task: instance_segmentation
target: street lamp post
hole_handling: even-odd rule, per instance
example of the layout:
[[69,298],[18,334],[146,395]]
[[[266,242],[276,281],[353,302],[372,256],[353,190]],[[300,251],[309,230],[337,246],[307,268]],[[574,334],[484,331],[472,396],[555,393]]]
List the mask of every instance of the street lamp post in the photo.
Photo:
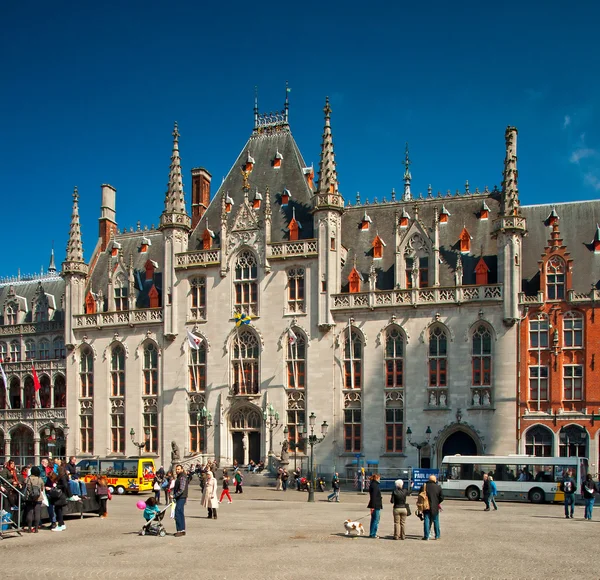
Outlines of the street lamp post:
[[212,415],[204,405],[203,407],[197,415],[197,420],[198,424],[202,425],[203,429],[203,444],[201,452],[205,453],[207,449],[207,444],[208,428],[212,426]]
[[270,405],[263,412],[263,419],[269,430],[270,435],[269,444],[269,454],[270,458],[273,454],[273,429],[279,425],[279,414],[274,408],[272,404],[268,404]]
[[135,432],[133,428],[131,428],[130,433],[130,437],[133,444],[135,446],[138,448],[138,456],[141,456],[142,450],[148,447],[149,440],[150,434],[150,429],[148,428],[145,429],[145,440],[141,442],[135,442]]
[[421,449],[428,445],[429,445],[430,438],[432,432],[430,426],[428,426],[425,433],[426,435],[426,440],[422,442],[416,442],[412,440],[412,431],[409,425],[407,429],[406,434],[410,445],[414,446],[418,451],[418,467],[421,468]]
[[[328,425],[326,421],[323,422],[321,426],[321,431],[322,437],[319,438],[318,436],[314,434],[314,430],[316,423],[316,417],[313,411],[309,417],[310,434],[305,438],[308,442],[310,446],[310,462],[309,477],[308,502],[314,502],[315,479],[314,468],[314,446],[322,442],[327,435]],[[301,433],[305,432],[305,426],[300,424]]]

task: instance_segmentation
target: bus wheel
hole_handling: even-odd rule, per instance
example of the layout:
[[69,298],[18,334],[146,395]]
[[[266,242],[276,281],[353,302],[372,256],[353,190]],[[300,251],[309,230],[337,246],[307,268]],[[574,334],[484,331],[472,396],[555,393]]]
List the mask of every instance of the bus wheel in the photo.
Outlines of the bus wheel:
[[125,493],[125,489],[123,486],[119,485],[116,489],[116,493],[119,495],[124,495]]
[[114,486],[110,485],[109,484],[108,489],[111,495],[115,493],[115,489]]
[[531,490],[529,494],[529,498],[532,503],[537,503],[535,504],[543,503],[545,499],[545,496],[544,491],[538,488],[534,488],[536,489]]
[[466,496],[469,500],[474,501],[478,501],[480,496],[480,493],[478,488],[474,486],[472,486],[466,489]]

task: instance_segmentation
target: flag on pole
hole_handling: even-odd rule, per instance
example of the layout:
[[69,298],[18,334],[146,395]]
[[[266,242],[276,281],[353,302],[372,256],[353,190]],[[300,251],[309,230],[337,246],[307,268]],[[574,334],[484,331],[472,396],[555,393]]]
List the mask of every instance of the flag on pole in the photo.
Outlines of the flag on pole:
[[5,392],[5,396],[7,409],[12,409],[9,396],[8,386],[8,383],[6,375],[1,363],[0,364],[0,372],[3,380]]
[[248,325],[251,321],[251,317],[243,313],[237,313],[234,315],[236,327],[239,327],[243,325]]
[[292,346],[295,345],[297,341],[297,337],[295,333],[293,331],[291,327],[288,330],[289,343],[291,347]]
[[38,408],[41,408],[41,404],[39,392],[41,388],[41,385],[35,368],[33,364],[32,365],[32,370],[34,386],[34,389],[36,404]]
[[202,339],[192,333],[188,330],[187,331],[187,335],[189,344],[191,349],[197,350],[201,347],[200,346]]

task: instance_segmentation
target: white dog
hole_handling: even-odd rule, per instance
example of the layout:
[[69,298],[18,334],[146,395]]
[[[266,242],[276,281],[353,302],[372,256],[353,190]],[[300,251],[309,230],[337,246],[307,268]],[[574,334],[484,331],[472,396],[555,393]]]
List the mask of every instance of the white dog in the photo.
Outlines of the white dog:
[[354,530],[357,531],[357,535],[361,535],[366,533],[365,532],[362,522],[347,520],[344,522],[344,526],[346,530],[346,535],[349,535],[350,531]]

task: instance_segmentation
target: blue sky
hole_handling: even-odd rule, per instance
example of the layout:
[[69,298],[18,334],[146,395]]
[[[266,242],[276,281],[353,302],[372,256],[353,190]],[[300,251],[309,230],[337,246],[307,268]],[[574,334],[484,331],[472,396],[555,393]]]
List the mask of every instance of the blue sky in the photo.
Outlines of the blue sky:
[[111,1],[95,2],[38,1],[5,3],[0,22],[2,69],[0,152],[1,184],[5,210],[0,242],[5,249],[0,266],[0,276],[33,273],[46,268],[53,241],[58,266],[64,258],[74,185],[79,187],[85,255],[88,260],[97,240],[101,183],[116,186],[118,227],[158,224],[168,177],[173,121],[179,121],[180,145],[188,204],[191,167],[204,166],[213,174],[213,194],[252,131],[254,86],[258,85],[260,110],[264,112],[282,108],[286,79],[291,86],[290,124],[306,162],[318,164],[325,95],[331,96],[334,141],[341,189],[346,199],[382,197],[402,188],[404,144],[409,141],[414,193],[460,189],[500,185],[504,151],[504,127],[517,125],[521,201],[526,204],[600,197],[600,82],[597,34],[600,6],[590,0],[567,4],[557,1],[426,3],[303,2],[299,3]]

